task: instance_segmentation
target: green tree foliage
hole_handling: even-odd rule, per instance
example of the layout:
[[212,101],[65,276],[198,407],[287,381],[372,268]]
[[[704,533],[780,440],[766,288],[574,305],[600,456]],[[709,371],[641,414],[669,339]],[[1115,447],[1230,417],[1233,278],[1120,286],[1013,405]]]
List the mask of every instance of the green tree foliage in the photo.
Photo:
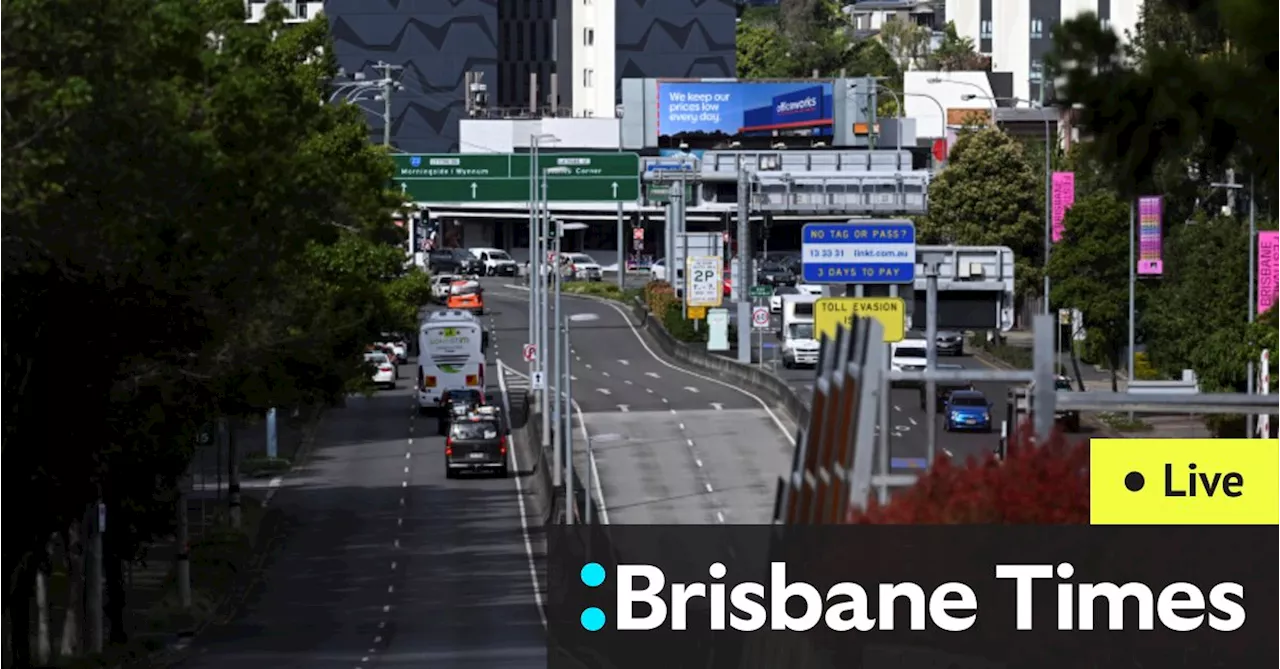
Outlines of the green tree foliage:
[[924,61],[928,54],[932,35],[930,30],[911,21],[899,20],[889,20],[884,23],[877,37],[893,58],[899,70],[905,71]]
[[[335,398],[350,378],[368,373],[356,363],[363,345],[382,330],[405,327],[422,296],[423,276],[404,271],[403,234],[391,224],[390,210],[399,203],[385,188],[393,168],[383,150],[370,146],[360,111],[322,104],[334,72],[325,19],[285,28],[279,6],[259,25],[246,25],[239,0],[114,0],[89,6],[62,0],[5,0],[3,15],[3,194],[6,325],[4,336],[4,462],[8,495],[31,503],[5,525],[6,613],[26,609],[31,577],[49,536],[77,522],[97,499],[105,500],[113,529],[106,550],[110,631],[117,641],[124,634],[121,561],[134,557],[141,542],[170,530],[174,482],[186,467],[196,428],[218,415],[237,415]],[[27,638],[17,618],[13,638]],[[14,643],[20,666],[26,643]]]
[[1245,365],[1256,357],[1258,350],[1248,344],[1248,230],[1237,220],[1225,217],[1168,226],[1164,244],[1165,274],[1151,286],[1151,299],[1140,319],[1148,354],[1153,365],[1162,372],[1175,377],[1182,369],[1189,368],[1195,371],[1203,387],[1213,391],[1244,391],[1246,384]]
[[987,70],[990,66],[990,59],[978,53],[971,38],[960,36],[953,22],[947,22],[939,46],[928,53],[926,69],[945,71],[978,71]]
[[737,25],[736,34],[737,64],[737,74],[739,78],[754,79],[786,78],[794,76],[802,76],[794,73],[794,64],[789,56],[787,42],[781,38],[776,23],[744,20]]
[[931,182],[929,193],[929,214],[919,224],[922,243],[1009,246],[1015,253],[1020,290],[1035,291],[1039,276],[1034,262],[1043,256],[1043,221],[1036,205],[1041,201],[1036,194],[1043,188],[1043,176],[1028,164],[1021,144],[998,129],[986,128],[963,134],[952,149],[947,167]]
[[1087,330],[1086,334],[1091,356],[1106,361],[1112,372],[1112,390],[1117,390],[1116,372],[1127,347],[1129,318],[1128,309],[1129,206],[1110,192],[1095,192],[1078,199],[1064,217],[1064,236],[1054,247],[1048,266],[1051,282],[1051,303],[1061,308],[1073,308],[1081,310]]

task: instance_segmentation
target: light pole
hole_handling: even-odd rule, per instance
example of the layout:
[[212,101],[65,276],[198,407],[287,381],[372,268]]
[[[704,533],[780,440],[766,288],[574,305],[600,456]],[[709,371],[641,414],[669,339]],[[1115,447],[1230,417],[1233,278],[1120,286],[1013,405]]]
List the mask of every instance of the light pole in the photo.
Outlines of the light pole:
[[[560,353],[560,328],[549,325],[553,322],[549,313],[550,301],[544,288],[539,308],[540,316],[540,327],[544,329],[538,333],[540,341],[538,347],[542,347],[554,338],[553,345],[549,352],[555,352],[551,370],[557,384],[557,393],[564,389],[559,384],[559,371],[562,366],[567,366]],[[560,464],[562,435],[549,445],[554,417],[559,417],[559,402],[552,402],[551,385],[552,379],[544,373],[541,404],[542,408],[542,432],[543,446],[553,445],[553,460],[556,465]],[[542,228],[544,234],[544,245],[550,241],[545,238],[554,235],[554,254],[555,264],[559,262],[560,252],[561,222],[551,218],[547,211]],[[554,264],[549,266],[554,276],[548,276],[548,284],[554,283],[554,296],[556,301],[554,318],[560,319],[560,273]],[[556,167],[541,170],[541,193],[544,207],[547,203],[548,174],[566,172],[568,168]],[[549,338],[546,329],[554,330]],[[543,365],[544,372],[548,369]]]
[[[962,85],[980,91],[981,96],[973,96],[968,99],[980,98],[985,99],[990,102],[990,112],[989,125],[992,127],[997,127],[996,112],[997,108],[996,99],[984,88],[971,82],[951,80],[944,80],[938,77],[934,77],[926,80],[930,84],[946,83]],[[962,100],[966,98],[962,95]]]
[[387,147],[391,147],[392,113],[392,98],[394,91],[403,90],[403,85],[394,79],[391,73],[403,70],[403,66],[393,65],[380,61],[371,66],[382,75],[378,80],[365,80],[364,72],[357,72],[352,76],[355,81],[340,83],[329,99],[330,104],[334,102],[341,96],[347,103],[354,103],[360,100],[363,94],[371,92],[378,93],[374,99],[383,101],[382,119],[383,121],[382,144]]
[[[1050,124],[1050,120],[1043,105],[1036,106],[1032,101],[1016,98],[1001,98],[1011,100],[1016,104],[1025,103],[1029,106],[1040,110],[1044,127],[1045,152],[1044,165],[1044,217],[1043,264],[1044,268],[1043,287],[1043,306],[1042,313],[1050,314],[1050,296],[1051,280],[1048,271],[1048,264],[1052,246],[1052,211],[1051,207],[1052,179],[1052,148]],[[977,97],[986,97],[966,94],[961,99],[971,99]],[[990,98],[994,104],[995,98]]]
[[539,154],[542,141],[552,143],[560,141],[555,135],[544,133],[530,134],[530,162],[529,263],[528,278],[531,298],[528,309],[529,330],[527,341],[535,346],[535,357],[531,364],[530,371],[546,370],[543,361],[548,352],[543,350],[540,335],[543,329],[539,319],[543,313],[537,308],[544,289],[541,282],[542,270],[543,241],[540,223],[541,207],[538,177]]
[[[587,322],[597,320],[599,316],[591,313],[563,315],[557,310],[557,320],[563,327],[563,344],[561,353],[566,361],[563,372],[562,385],[559,385],[558,401],[562,401],[563,407],[561,413],[562,421],[557,429],[562,435],[561,441],[564,446],[563,478],[566,482],[566,524],[574,524],[575,495],[573,481],[573,469],[572,390],[572,376],[567,362],[570,348],[570,322]],[[584,502],[585,524],[591,524],[592,491],[598,484],[592,475],[595,469],[588,464],[588,480],[584,488]],[[586,225],[579,223],[564,224],[566,230],[586,229]],[[591,443],[588,435],[586,446],[588,450],[588,463],[592,462]]]
[[[1254,323],[1256,316],[1256,291],[1255,287],[1256,275],[1256,248],[1257,238],[1255,192],[1254,180],[1251,175],[1249,187],[1249,231],[1248,254],[1248,292],[1247,323]],[[1246,392],[1251,395],[1255,392],[1254,365],[1252,357],[1247,363],[1246,372],[1247,378]],[[1211,187],[1233,190],[1243,189],[1243,184],[1214,182],[1210,184]],[[1246,414],[1246,438],[1254,437],[1254,414]]]

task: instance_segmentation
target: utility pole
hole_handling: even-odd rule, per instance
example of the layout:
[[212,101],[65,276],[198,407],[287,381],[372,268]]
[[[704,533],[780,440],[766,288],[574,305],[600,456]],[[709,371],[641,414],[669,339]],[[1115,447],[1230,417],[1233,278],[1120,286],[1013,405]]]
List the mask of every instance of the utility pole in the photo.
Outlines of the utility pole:
[[85,568],[86,572],[85,582],[86,592],[85,598],[87,635],[87,645],[89,652],[97,653],[102,651],[104,646],[104,584],[103,535],[106,527],[105,506],[99,498],[88,511],[89,519],[87,525],[90,529]]
[[192,605],[190,562],[189,515],[188,506],[187,489],[191,482],[189,472],[179,486],[179,495],[176,507],[177,519],[177,527],[176,534],[177,552],[175,558],[176,563],[175,567],[180,607],[182,611],[189,611]]
[[228,463],[228,485],[229,517],[232,528],[237,530],[241,528],[241,501],[240,482],[238,466],[238,451],[233,426],[228,419],[222,417],[219,421],[219,431],[227,441]]
[[[1257,240],[1255,177],[1250,176],[1249,211],[1248,277],[1248,302],[1247,321],[1250,325],[1255,321],[1257,300],[1255,287],[1257,254],[1256,248]],[[1247,365],[1247,393],[1252,396],[1255,392],[1254,363],[1251,358]],[[1255,434],[1255,424],[1256,414],[1246,414],[1246,438],[1253,438]]]
[[397,84],[392,77],[392,72],[402,70],[403,66],[396,66],[380,61],[374,67],[381,75],[379,82],[383,103],[383,146],[391,147],[392,119],[392,96]]
[[740,159],[738,167],[738,184],[737,275],[732,277],[731,299],[737,303],[738,361],[747,364],[751,363],[751,303],[749,297],[750,266],[752,246],[750,225],[750,207],[751,185],[745,162]]

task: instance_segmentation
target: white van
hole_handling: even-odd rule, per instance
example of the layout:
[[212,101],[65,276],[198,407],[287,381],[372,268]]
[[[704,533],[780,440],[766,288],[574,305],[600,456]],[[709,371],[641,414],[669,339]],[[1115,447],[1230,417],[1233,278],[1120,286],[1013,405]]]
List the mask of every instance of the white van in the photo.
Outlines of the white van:
[[478,247],[469,249],[471,256],[481,262],[485,276],[517,276],[519,272],[519,267],[512,257],[505,251],[495,248]]
[[789,369],[799,366],[816,366],[819,355],[820,345],[815,336],[814,306],[819,297],[815,295],[789,294],[783,296],[781,308],[782,312],[782,327],[778,334],[782,342],[782,358],[784,367]]

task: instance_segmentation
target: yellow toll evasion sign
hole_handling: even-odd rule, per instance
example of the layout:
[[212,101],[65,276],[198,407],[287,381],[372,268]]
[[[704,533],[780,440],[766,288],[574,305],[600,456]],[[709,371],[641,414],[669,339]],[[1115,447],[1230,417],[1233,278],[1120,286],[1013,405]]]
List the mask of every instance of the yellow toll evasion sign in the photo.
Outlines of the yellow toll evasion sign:
[[1259,439],[1092,439],[1090,446],[1090,493],[1091,525],[1276,525],[1280,517],[1280,451],[1275,440]]
[[854,298],[845,297],[841,298],[823,298],[816,301],[814,313],[816,337],[820,338],[824,335],[834,339],[838,326],[850,327],[854,317],[873,318],[882,323],[885,343],[892,343],[902,341],[905,335],[906,312],[904,299],[900,297],[888,297]]

